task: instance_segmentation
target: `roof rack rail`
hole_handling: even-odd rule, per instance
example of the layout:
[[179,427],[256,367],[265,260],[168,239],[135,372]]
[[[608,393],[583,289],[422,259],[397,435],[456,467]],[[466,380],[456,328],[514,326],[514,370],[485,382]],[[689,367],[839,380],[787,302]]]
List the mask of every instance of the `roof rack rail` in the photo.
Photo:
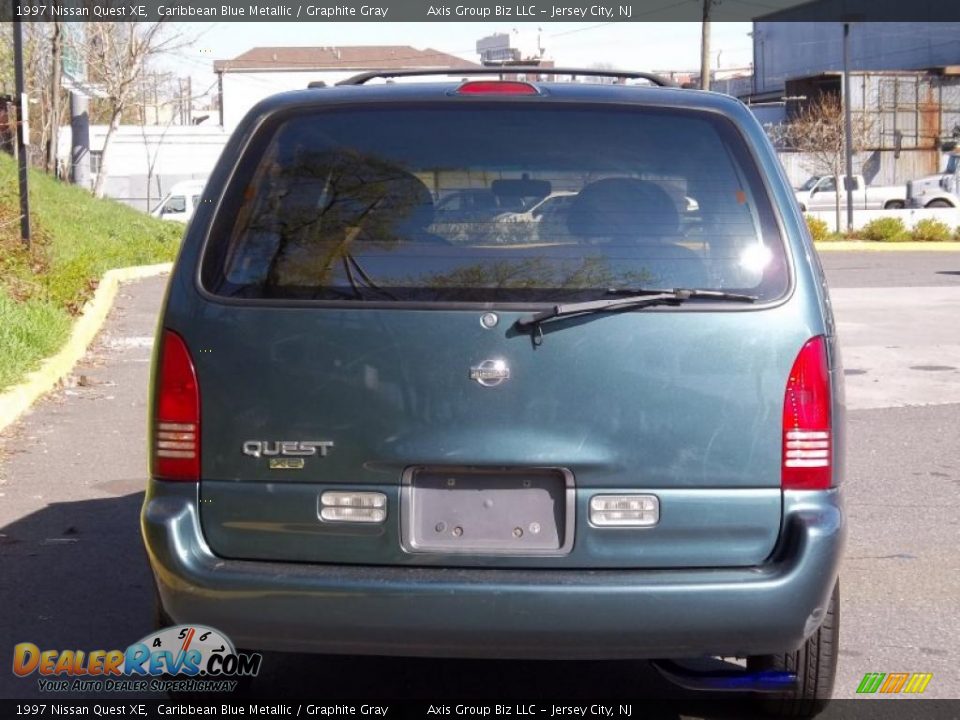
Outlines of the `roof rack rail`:
[[660,87],[678,87],[677,83],[653,73],[644,72],[575,68],[560,68],[533,66],[489,66],[477,68],[422,69],[389,70],[365,72],[335,83],[339,86],[362,85],[371,79],[384,78],[427,76],[460,76],[522,74],[582,76],[589,77],[612,77],[620,79],[642,79]]

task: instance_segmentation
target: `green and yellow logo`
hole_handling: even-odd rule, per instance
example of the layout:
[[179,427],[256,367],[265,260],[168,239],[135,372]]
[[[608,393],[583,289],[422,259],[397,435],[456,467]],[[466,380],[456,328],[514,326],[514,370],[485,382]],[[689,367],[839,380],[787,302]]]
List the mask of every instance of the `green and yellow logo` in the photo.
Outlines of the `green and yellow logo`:
[[857,694],[867,694],[882,693],[889,694],[900,693],[919,694],[923,693],[933,677],[933,673],[866,673],[857,689]]

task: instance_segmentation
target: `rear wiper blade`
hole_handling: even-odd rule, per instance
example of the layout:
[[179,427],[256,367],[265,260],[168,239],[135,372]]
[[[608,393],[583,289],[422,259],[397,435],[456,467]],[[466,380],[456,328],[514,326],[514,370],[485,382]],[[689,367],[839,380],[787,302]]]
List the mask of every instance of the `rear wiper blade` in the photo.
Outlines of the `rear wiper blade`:
[[692,298],[718,299],[747,302],[754,302],[757,298],[753,296],[712,290],[686,289],[682,288],[672,289],[645,289],[641,288],[627,289],[610,288],[606,294],[615,294],[624,296],[618,298],[562,304],[558,304],[549,309],[518,320],[514,323],[519,330],[530,328],[540,331],[537,339],[542,340],[541,323],[557,318],[632,308],[637,309],[661,305],[679,305]]
[[673,294],[684,299],[693,298],[699,298],[749,302],[756,302],[759,297],[737,293],[733,293],[717,290],[685,288],[609,288],[605,294],[638,297],[665,294]]
[[593,313],[632,307],[639,308],[657,305],[670,304],[678,305],[687,299],[671,292],[661,294],[632,296],[612,299],[588,301],[554,305],[551,309],[540,312],[516,321],[516,326],[521,329],[538,326],[542,322],[561,317],[568,316]]

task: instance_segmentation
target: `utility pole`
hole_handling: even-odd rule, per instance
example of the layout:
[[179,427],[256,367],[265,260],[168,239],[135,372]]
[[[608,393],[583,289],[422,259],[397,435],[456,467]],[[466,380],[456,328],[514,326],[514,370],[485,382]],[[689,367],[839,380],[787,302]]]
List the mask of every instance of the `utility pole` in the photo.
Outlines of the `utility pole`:
[[27,145],[29,141],[28,106],[28,99],[25,90],[23,59],[23,44],[22,25],[16,14],[13,23],[15,71],[15,89],[19,104],[17,116],[17,150],[21,239],[28,250],[31,243],[31,234],[29,210],[29,190],[27,156]]
[[702,24],[701,53],[700,88],[704,90],[709,90],[710,86],[710,38],[711,26],[710,19],[710,11],[714,0],[703,0]]
[[849,50],[849,43],[850,23],[843,23],[843,74],[844,78],[843,99],[844,120],[845,126],[844,135],[846,176],[845,180],[847,209],[847,232],[853,231],[853,184],[851,100]]

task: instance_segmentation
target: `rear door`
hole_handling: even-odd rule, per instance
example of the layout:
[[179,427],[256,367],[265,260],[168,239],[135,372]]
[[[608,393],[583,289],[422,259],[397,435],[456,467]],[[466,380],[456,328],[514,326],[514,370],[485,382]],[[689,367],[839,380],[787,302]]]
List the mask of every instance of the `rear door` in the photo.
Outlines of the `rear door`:
[[[208,234],[198,289],[170,302],[166,324],[187,339],[201,386],[201,523],[212,550],[220,556],[323,563],[594,568],[759,565],[773,550],[781,527],[781,419],[787,371],[810,330],[790,303],[781,303],[791,286],[785,247],[765,187],[748,146],[735,125],[721,115],[634,104],[458,102],[332,107],[279,115],[266,122],[239,165]],[[489,220],[478,232],[459,234],[433,221],[436,199],[479,181],[519,194],[548,186],[577,192],[555,237],[527,222],[514,229]],[[552,304],[609,297],[609,289],[649,286],[713,288],[753,294],[754,305],[694,300],[684,306],[576,317],[543,325],[542,332],[519,331],[514,322]],[[602,518],[616,516],[617,507],[648,513],[649,527],[603,526]],[[377,522],[351,522],[336,505],[384,509]],[[591,504],[614,503],[612,516],[591,515]]]

